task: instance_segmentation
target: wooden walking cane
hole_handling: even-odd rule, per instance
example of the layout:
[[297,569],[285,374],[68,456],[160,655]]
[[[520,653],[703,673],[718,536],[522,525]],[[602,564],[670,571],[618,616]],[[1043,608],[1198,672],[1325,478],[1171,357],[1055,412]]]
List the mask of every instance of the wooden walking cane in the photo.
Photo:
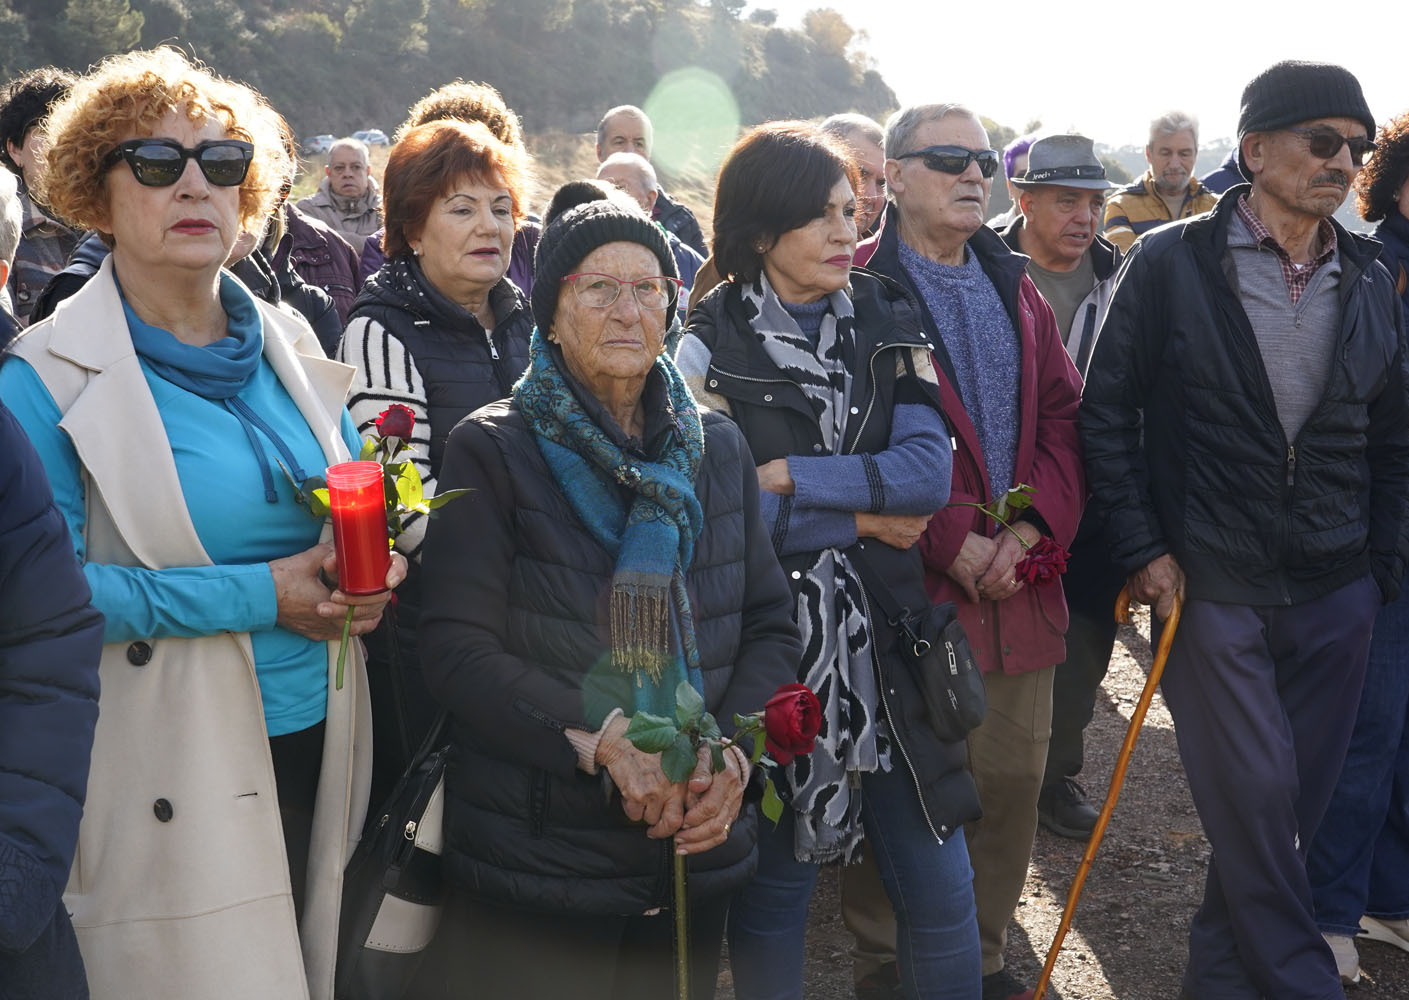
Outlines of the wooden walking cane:
[[[1176,592],[1168,618],[1165,622],[1153,663],[1142,693],[1130,720],[1125,738],[1116,762],[1107,796],[1096,822],[1069,892],[1065,909],[1033,995],[1033,1000],[1042,1000],[1063,942],[1070,925],[1087,875],[1117,801],[1131,754],[1166,663],[1179,622],[1182,600]],[[1115,618],[1119,623],[1130,624],[1130,598],[1127,588],[1122,588],[1115,605]]]

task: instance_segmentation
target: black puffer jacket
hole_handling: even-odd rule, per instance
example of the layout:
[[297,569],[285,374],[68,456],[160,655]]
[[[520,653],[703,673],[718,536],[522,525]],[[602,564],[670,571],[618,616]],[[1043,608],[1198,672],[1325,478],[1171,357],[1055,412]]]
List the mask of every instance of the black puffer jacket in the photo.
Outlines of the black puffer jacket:
[[[602,782],[582,772],[563,729],[587,728],[586,690],[612,704],[631,706],[630,679],[610,666],[607,610],[615,562],[580,522],[553,478],[524,419],[510,402],[481,409],[451,434],[441,478],[443,487],[472,489],[432,520],[422,559],[426,599],[420,636],[427,682],[452,713],[453,756],[446,777],[445,864],[451,882],[483,898],[529,908],[585,914],[638,914],[669,900],[671,859],[667,843],[648,840],[642,827],[627,820],[618,798],[604,799]],[[780,685],[795,680],[800,649],[789,593],[761,522],[754,463],[736,427],[721,416],[704,414],[705,450],[695,489],[706,518],[687,576],[708,707],[728,733],[734,713],[757,711]],[[691,859],[691,892],[701,899],[735,890],[748,880],[756,862],[756,824],[751,806],[744,808],[724,845]],[[647,442],[671,430],[648,395]]]
[[1170,225],[1139,240],[1125,263],[1090,366],[1080,414],[1089,487],[1105,521],[1114,559],[1127,574],[1165,553],[1173,553],[1187,575],[1189,597],[1238,604],[1280,605],[1307,602],[1372,571],[1386,601],[1398,594],[1409,544],[1409,384],[1406,374],[1404,317],[1389,274],[1376,260],[1381,245],[1336,226],[1340,259],[1341,330],[1325,394],[1293,442],[1285,440],[1257,340],[1224,267],[1229,219],[1244,188],[1226,193],[1211,214]]
[[438,477],[445,444],[451,430],[466,415],[491,402],[507,397],[529,363],[529,341],[534,323],[525,296],[505,277],[490,290],[489,302],[496,321],[490,337],[472,313],[448,299],[427,280],[418,263],[408,255],[393,259],[367,278],[353,306],[349,319],[368,318],[381,325],[404,345],[416,365],[426,391],[431,432],[429,450],[431,474]]
[[[691,314],[687,334],[698,339],[711,354],[705,389],[726,398],[758,464],[791,455],[811,457],[820,452],[822,439],[815,412],[800,388],[776,368],[754,334],[737,284],[725,283],[706,296]],[[965,744],[940,742],[928,723],[918,681],[897,650],[897,635],[873,606],[872,633],[885,710],[936,837],[947,841],[962,824],[980,815],[976,788],[968,770]],[[852,276],[856,363],[852,385],[852,412],[843,434],[849,453],[876,453],[888,447],[891,417],[897,400],[897,360],[915,348],[930,349],[913,301],[902,287],[880,276],[853,269]],[[874,540],[861,539],[865,558],[885,580],[898,605],[914,609],[928,606],[919,548],[901,551]],[[781,557],[791,587],[800,590],[815,552]]]

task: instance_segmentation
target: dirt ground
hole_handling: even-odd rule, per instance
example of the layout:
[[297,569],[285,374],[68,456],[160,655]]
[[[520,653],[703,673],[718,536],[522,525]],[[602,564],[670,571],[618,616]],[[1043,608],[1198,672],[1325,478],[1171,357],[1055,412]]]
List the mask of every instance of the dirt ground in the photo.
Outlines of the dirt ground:
[[[1065,1000],[1174,1000],[1178,996],[1190,919],[1200,900],[1208,851],[1180,764],[1172,722],[1161,698],[1156,694],[1130,763],[1118,804],[1091,869],[1046,995]],[[1006,949],[1008,967],[1022,980],[1034,986],[1055,933],[1085,845],[1039,830],[1025,890]],[[1087,760],[1082,779],[1094,802],[1105,793],[1130,718],[1140,696],[1151,660],[1147,616],[1121,630],[1112,664],[1087,735]],[[824,872],[812,904],[804,996],[809,1000],[853,1000],[849,955],[850,937],[841,921],[836,872]],[[1362,982],[1346,989],[1349,1000],[1404,1000],[1409,997],[1409,955],[1377,942],[1360,942]],[[726,961],[717,1000],[735,1000]]]

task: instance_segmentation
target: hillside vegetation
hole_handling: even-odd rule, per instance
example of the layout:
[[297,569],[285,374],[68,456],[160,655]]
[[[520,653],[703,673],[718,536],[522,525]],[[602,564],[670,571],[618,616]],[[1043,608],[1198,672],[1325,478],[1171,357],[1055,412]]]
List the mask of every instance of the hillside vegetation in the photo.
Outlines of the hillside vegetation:
[[6,77],[45,63],[81,70],[107,54],[169,42],[192,52],[222,74],[245,80],[262,91],[301,135],[376,127],[391,131],[418,97],[455,78],[488,81],[500,90],[531,132],[558,130],[572,133],[592,130],[604,109],[624,102],[690,114],[696,130],[853,110],[878,116],[894,106],[896,97],[856,45],[856,33],[836,11],[809,12],[802,30],[777,28],[773,11],[758,10],[741,20],[744,0],[343,0],[0,0],[0,72]]

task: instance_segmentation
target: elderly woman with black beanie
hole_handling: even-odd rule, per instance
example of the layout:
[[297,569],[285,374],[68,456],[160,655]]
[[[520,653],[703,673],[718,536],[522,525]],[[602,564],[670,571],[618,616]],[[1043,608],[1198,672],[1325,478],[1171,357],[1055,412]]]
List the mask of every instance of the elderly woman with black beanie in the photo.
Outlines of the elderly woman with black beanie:
[[800,650],[788,589],[763,527],[753,459],[734,423],[697,407],[662,345],[681,285],[664,235],[640,211],[600,200],[566,210],[545,229],[537,249],[530,368],[509,399],[480,409],[451,432],[441,472],[441,487],[471,491],[432,520],[423,557],[425,603],[420,634],[426,681],[451,714],[452,756],[446,779],[444,874],[454,890],[437,941],[436,968],[417,994],[454,993],[472,982],[482,996],[659,1000],[671,993],[670,851],[689,855],[694,996],[712,997],[728,899],[753,874],[757,821],[742,805],[750,764],[741,752],[725,752],[725,770],[712,774],[706,761],[686,784],[670,784],[656,755],[641,754],[623,735],[632,714],[673,715],[678,683],[691,682],[728,735],[734,714],[758,710],[778,686],[794,679]]

